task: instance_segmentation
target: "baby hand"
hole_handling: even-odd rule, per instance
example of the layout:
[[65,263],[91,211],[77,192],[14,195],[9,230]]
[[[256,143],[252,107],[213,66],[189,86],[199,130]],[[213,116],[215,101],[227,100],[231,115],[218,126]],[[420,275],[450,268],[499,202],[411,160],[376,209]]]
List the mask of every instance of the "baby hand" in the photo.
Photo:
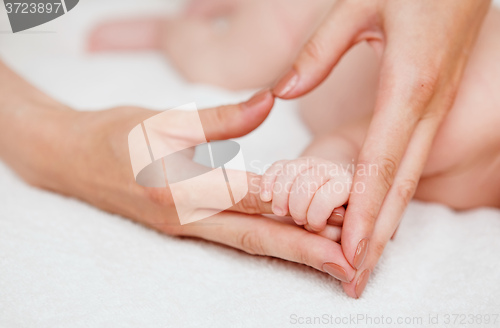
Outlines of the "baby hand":
[[314,157],[305,157],[294,160],[285,160],[274,163],[265,173],[262,178],[260,196],[263,201],[272,201],[272,210],[275,215],[284,216],[289,212],[296,224],[303,225],[306,229],[317,232],[324,230],[329,219],[336,214],[334,210],[344,205],[348,200],[353,177],[351,169],[340,164]]

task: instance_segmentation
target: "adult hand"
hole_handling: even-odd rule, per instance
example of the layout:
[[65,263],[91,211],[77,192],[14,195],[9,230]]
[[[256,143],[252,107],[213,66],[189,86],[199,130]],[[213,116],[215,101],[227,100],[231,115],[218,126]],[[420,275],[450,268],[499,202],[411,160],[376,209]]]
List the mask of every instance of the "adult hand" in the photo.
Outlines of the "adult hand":
[[386,244],[396,230],[403,212],[414,193],[438,127],[452,105],[468,57],[489,6],[490,0],[422,0],[418,1],[362,0],[339,0],[333,7],[327,18],[302,50],[292,68],[273,88],[274,95],[284,99],[291,99],[304,95],[316,87],[329,75],[344,53],[359,41],[367,40],[381,57],[381,67],[378,93],[372,121],[366,138],[357,160],[358,164],[353,185],[363,186],[364,192],[353,192],[350,198],[342,233],[342,248],[347,260],[358,270],[356,278],[350,283],[344,284],[344,288],[351,297],[360,297],[371,272],[382,253]]
[[[135,183],[130,164],[127,143],[127,137],[130,130],[145,119],[158,113],[135,107],[123,107],[106,111],[81,113],[75,131],[81,132],[71,137],[71,154],[67,154],[68,158],[72,158],[70,165],[59,170],[72,176],[64,176],[65,184],[59,192],[78,197],[104,210],[122,215],[147,226],[169,235],[197,237],[227,245],[252,254],[271,256],[308,265],[329,274],[342,281],[351,281],[355,273],[343,256],[341,248],[337,242],[340,236],[340,228],[336,226],[337,236],[322,236],[309,232],[291,222],[279,221],[259,215],[250,215],[242,213],[272,213],[269,204],[263,203],[259,199],[260,176],[248,173],[250,191],[243,200],[227,211],[201,221],[180,226],[177,218],[177,214],[169,188],[146,188]],[[269,91],[265,91],[243,105],[219,107],[199,112],[207,139],[212,140],[241,136],[251,131],[264,120],[273,104],[273,98]],[[173,136],[180,138],[191,133],[186,127],[183,113],[179,112],[174,119],[164,126],[165,137]],[[76,175],[71,173],[80,172]]]
[[[25,180],[32,185],[81,199],[104,210],[122,215],[142,224],[170,235],[198,237],[231,246],[253,254],[272,256],[308,265],[325,272],[343,281],[352,281],[355,272],[344,258],[339,243],[340,227],[330,227],[333,234],[322,236],[311,233],[298,226],[259,215],[251,215],[242,213],[271,213],[270,206],[261,202],[259,197],[260,175],[248,174],[249,194],[228,212],[220,213],[204,220],[180,226],[169,188],[145,188],[135,182],[130,161],[127,139],[132,128],[159,112],[133,107],[124,107],[94,112],[77,112],[57,102],[30,85],[0,62],[0,89],[5,91],[0,96],[0,158]],[[225,139],[247,134],[261,124],[271,110],[274,99],[267,89],[244,104],[199,111],[205,134],[208,140]],[[164,126],[166,142],[189,136],[190,130],[188,124],[192,116],[177,112]],[[230,188],[241,188],[232,184]]]

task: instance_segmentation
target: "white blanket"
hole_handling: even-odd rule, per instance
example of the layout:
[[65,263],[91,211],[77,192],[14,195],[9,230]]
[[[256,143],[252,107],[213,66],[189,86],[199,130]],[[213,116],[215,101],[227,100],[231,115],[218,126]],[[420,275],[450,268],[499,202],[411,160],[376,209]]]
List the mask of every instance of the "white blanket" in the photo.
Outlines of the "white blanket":
[[[327,275],[304,266],[271,258],[253,256],[225,247],[199,240],[172,238],[144,228],[118,216],[103,212],[79,201],[27,186],[0,162],[0,327],[268,327],[311,326],[310,322],[330,326],[383,326],[405,322],[415,326],[426,326],[436,322],[440,324],[480,326],[496,318],[496,324],[486,327],[500,327],[500,210],[486,208],[459,213],[440,205],[411,202],[394,242],[390,242],[361,299],[350,299],[343,292],[339,284]],[[250,92],[232,93],[212,87],[186,84],[158,54],[101,55],[89,56],[83,52],[83,38],[92,23],[117,11],[121,13],[153,12],[160,8],[170,10],[179,3],[152,0],[144,1],[105,1],[83,0],[70,14],[35,29],[36,33],[11,34],[3,5],[0,15],[0,56],[12,67],[41,89],[68,104],[83,110],[107,108],[121,104],[132,104],[158,109],[165,109],[195,101],[200,108],[242,100],[249,96]],[[278,102],[269,119],[253,133],[239,140],[247,162],[258,161],[258,169],[278,159],[296,157],[311,139],[299,119],[293,102]]]

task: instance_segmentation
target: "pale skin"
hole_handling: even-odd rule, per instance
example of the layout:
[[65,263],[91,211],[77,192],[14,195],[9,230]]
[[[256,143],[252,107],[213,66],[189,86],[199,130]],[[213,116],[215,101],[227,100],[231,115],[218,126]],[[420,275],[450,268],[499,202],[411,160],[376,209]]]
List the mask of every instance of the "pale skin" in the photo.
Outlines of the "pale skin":
[[[500,42],[496,35],[500,29],[500,12],[495,10],[489,14],[459,88],[455,103],[438,131],[413,198],[421,200],[441,203],[458,210],[465,210],[483,206],[500,207],[500,134],[498,127],[500,123],[500,98],[495,91],[495,86],[500,86]],[[342,95],[344,88],[348,92],[352,87],[362,94],[374,95],[376,87],[376,80],[369,77],[374,83],[369,87],[362,83],[364,76],[359,70],[360,61],[374,64],[368,70],[374,74],[378,71],[376,57],[372,50],[364,45],[360,45],[349,54],[339,68],[338,73],[332,75],[322,87],[303,101],[301,111],[304,119],[316,137],[299,160],[287,161],[286,165],[290,166],[295,165],[300,166],[310,158],[314,158],[315,163],[325,161],[331,165],[345,166],[357,160],[369,127],[371,117],[358,118],[370,112],[373,106],[358,97],[334,97],[332,90]],[[308,176],[307,171],[291,177],[281,171],[273,171],[274,166],[264,176],[268,174],[275,180],[281,175],[286,179],[306,180],[326,178],[331,181],[345,176],[318,175],[313,170]],[[331,126],[325,123],[325,117],[329,117],[335,122],[336,112],[345,108],[357,108],[352,113],[351,122],[347,119]],[[369,249],[368,260],[363,263],[364,270],[372,270],[384,250],[380,249]],[[345,291],[354,298],[362,295],[363,282],[343,283]],[[314,189],[303,192],[301,196],[309,205],[307,213],[308,220],[311,207],[319,205],[312,202],[318,192],[314,183]],[[272,202],[288,197],[290,208],[294,194],[291,189],[272,194]],[[328,218],[320,215],[315,217],[316,225],[313,230],[323,229]],[[334,205],[338,198],[343,200],[344,194],[330,195],[330,200]],[[311,224],[307,222],[295,220],[297,224]],[[337,85],[342,85],[341,89],[331,89]],[[350,78],[346,84],[346,73]],[[299,213],[298,218],[303,217],[304,213]],[[332,204],[322,203],[326,207]]]
[[[135,182],[129,156],[127,139],[131,128],[159,112],[137,107],[120,107],[107,110],[88,112],[77,111],[59,102],[35,88],[0,61],[0,154],[0,158],[25,181],[33,186],[83,200],[103,210],[121,215],[143,225],[171,236],[195,237],[219,243],[256,255],[270,256],[307,265],[321,271],[327,263],[343,268],[343,280],[350,281],[354,278],[355,272],[342,255],[341,245],[337,243],[339,233],[332,237],[311,233],[287,220],[277,220],[257,214],[262,213],[272,213],[270,206],[259,199],[260,176],[248,173],[249,194],[230,210],[198,222],[180,226],[169,188],[143,188]],[[246,134],[261,124],[271,110],[274,100],[268,89],[244,104],[218,107],[199,112],[206,136],[209,140],[226,139]],[[190,131],[180,112],[176,119],[164,127],[167,136],[174,138],[181,137]],[[203,198],[194,196],[190,200]]]
[[[488,26],[483,29],[482,38],[490,37],[489,41],[473,49],[490,1],[358,1],[352,0],[319,5],[328,14],[318,29],[309,37],[310,26],[289,26],[284,38],[289,37],[289,56],[272,56],[267,50],[268,62],[274,62],[276,68],[291,59],[293,68],[273,86],[273,93],[280,98],[291,99],[304,95],[315,88],[328,77],[333,68],[340,71],[339,59],[350,49],[362,41],[367,41],[375,55],[366,55],[360,50],[358,55],[368,61],[351,60],[354,65],[363,66],[367,71],[353,69],[347,65],[342,79],[331,79],[338,87],[328,90],[329,94],[341,95],[333,99],[323,95],[325,101],[312,103],[323,109],[329,101],[342,109],[335,110],[328,106],[329,113],[316,109],[320,115],[303,115],[310,123],[322,119],[322,130],[313,129],[318,132],[328,133],[330,127],[351,123],[354,117],[361,118],[372,112],[367,131],[357,134],[363,136],[356,159],[358,163],[378,166],[380,174],[368,175],[354,174],[354,184],[360,183],[366,185],[366,192],[351,195],[342,231],[342,248],[348,262],[358,270],[355,280],[343,286],[350,296],[360,296],[361,288],[355,293],[356,286],[364,286],[384,247],[399,225],[401,216],[409,201],[415,195],[420,199],[440,201],[458,208],[495,204],[497,198],[496,179],[489,185],[490,178],[475,179],[480,174],[469,175],[469,183],[477,187],[484,187],[485,193],[471,194],[460,186],[448,187],[449,193],[432,193],[437,187],[457,183],[454,175],[429,180],[429,173],[434,176],[447,171],[450,157],[432,149],[447,150],[458,140],[465,146],[458,150],[454,159],[471,159],[470,154],[476,155],[477,160],[496,163],[496,152],[485,160],[477,148],[489,153],[491,144],[497,144],[495,129],[482,130],[483,123],[490,127],[492,121],[497,122],[496,110],[472,121],[468,116],[458,116],[461,101],[468,110],[478,102],[491,110],[494,106],[485,104],[485,90],[478,90],[478,83],[491,88],[499,83],[494,78],[484,79],[484,75],[498,76],[497,65],[490,58],[498,58],[498,42],[491,37],[498,29],[494,11],[490,12]],[[254,26],[248,26],[239,36],[230,40],[230,34],[213,33],[228,37],[205,47],[216,52],[253,34]],[[211,21],[210,13],[202,5],[198,19],[181,21],[178,26],[191,27]],[[459,132],[468,131],[470,122],[476,122],[477,132],[466,140],[455,137]],[[305,45],[295,61],[293,44],[300,44],[304,39]],[[179,66],[190,79],[197,79],[185,69],[190,65],[180,61]],[[217,0],[211,3],[220,8],[233,1]],[[465,72],[469,59],[477,63]],[[496,97],[493,92],[487,95],[496,106]],[[467,157],[458,156],[463,149],[470,150]],[[225,61],[223,55],[214,59],[216,63]],[[486,168],[473,166],[468,169],[479,171]],[[470,89],[462,87],[470,79]],[[258,69],[257,65],[249,68],[249,72]],[[213,82],[223,84],[213,75]],[[464,170],[463,163],[453,162]],[[461,97],[455,99],[460,86]],[[183,57],[173,54],[174,61]],[[464,71],[466,81],[460,84]],[[255,62],[245,62],[248,68]],[[229,9],[228,18],[233,18]],[[433,166],[426,163],[441,163]]]
[[[500,99],[494,90],[500,85],[500,43],[497,35],[500,30],[500,15],[498,10],[491,10],[485,21],[484,26],[475,47],[471,52],[470,59],[457,93],[457,97],[452,108],[437,131],[417,185],[410,179],[406,188],[396,189],[396,196],[409,200],[412,194],[411,189],[416,186],[414,198],[421,200],[442,203],[456,209],[468,209],[480,206],[500,207],[500,134],[497,127],[500,122]],[[374,51],[362,43],[348,55],[325,84],[312,95],[303,101],[302,116],[312,130],[318,137],[305,154],[329,158],[328,154],[335,151],[339,136],[352,141],[359,158],[371,121],[370,117],[363,119],[362,115],[370,115],[376,105],[377,77],[381,68],[381,63]],[[358,269],[357,279],[350,283],[343,283],[345,291],[351,296],[359,297],[366,279],[375,266],[383,251],[385,244],[393,234],[390,221],[386,218],[384,223],[377,221],[371,243],[378,246],[369,248],[365,261]],[[381,209],[380,218],[396,217],[398,211],[397,207],[388,206]],[[352,90],[362,95],[367,97],[352,96]],[[344,223],[342,238],[347,227]],[[341,113],[340,118],[335,113]]]
[[[352,181],[352,173],[341,168],[347,168],[350,163],[339,161],[327,161],[320,157],[304,157],[294,160],[285,160],[276,162],[264,173],[261,181],[260,196],[263,201],[272,203],[272,210],[275,215],[282,216],[289,214],[297,225],[303,225],[307,230],[319,232],[324,230],[328,221],[337,216],[343,216],[344,214],[342,206],[348,202]],[[343,149],[337,149],[336,154],[340,153]]]
[[[499,166],[500,134],[497,129],[500,122],[500,98],[495,91],[500,84],[500,40],[497,35],[500,30],[500,10],[492,9],[487,16],[463,77],[453,106],[436,135],[415,194],[416,199],[442,203],[460,211],[480,206],[500,207],[500,184],[499,175],[494,170]],[[301,107],[301,115],[308,126],[317,137],[313,144],[338,133],[345,135],[359,147],[362,145],[374,106],[377,78],[380,64],[375,53],[366,44],[360,44],[347,55],[338,68],[321,87],[302,100]],[[352,113],[350,117],[342,117],[338,120],[336,113],[345,111]],[[353,89],[367,97],[355,97],[348,91]],[[306,151],[305,155],[319,156],[318,153]],[[324,122],[334,122],[333,126]]]
[[[355,288],[367,279],[366,273],[374,267],[387,241],[396,229],[401,213],[413,192],[410,188],[393,188],[393,181],[397,187],[399,182],[412,182],[411,186],[416,186],[415,182],[424,168],[433,137],[445,115],[430,115],[437,110],[447,112],[451,106],[451,100],[459,84],[461,74],[467,58],[467,52],[457,54],[455,49],[439,38],[430,42],[424,38],[410,38],[421,43],[408,42],[409,44],[423,50],[423,56],[432,54],[432,58],[437,60],[429,71],[425,71],[427,66],[421,68],[430,75],[431,86],[425,89],[424,94],[419,96],[420,89],[413,89],[405,83],[395,83],[399,87],[389,94],[383,102],[380,97],[375,103],[376,113],[391,113],[376,115],[371,122],[369,133],[377,141],[377,145],[364,145],[360,154],[366,154],[367,150],[373,149],[372,155],[384,156],[386,151],[393,148],[398,150],[394,161],[399,164],[407,145],[412,145],[409,140],[412,131],[424,131],[419,134],[429,136],[430,140],[424,138],[425,147],[416,142],[417,146],[408,149],[416,149],[406,162],[417,164],[416,169],[410,168],[411,177],[393,179],[396,173],[385,175],[383,180],[390,182],[361,196],[370,201],[357,200],[359,206],[353,206],[351,199],[342,234],[342,247],[333,241],[295,226],[278,222],[267,218],[225,213],[218,217],[231,218],[231,224],[224,225],[224,230],[204,227],[174,228],[169,224],[151,224],[151,222],[165,222],[172,207],[167,194],[149,191],[133,186],[133,180],[129,176],[129,170],[122,168],[106,176],[106,179],[96,179],[96,172],[100,172],[106,165],[119,163],[126,164],[126,149],[120,146],[120,140],[124,139],[126,127],[130,128],[153,113],[144,109],[136,108],[122,108],[96,113],[79,113],[73,111],[35,90],[24,82],[11,83],[17,81],[14,74],[4,67],[0,70],[2,74],[1,85],[11,89],[1,97],[0,122],[10,122],[3,125],[0,149],[0,156],[24,178],[32,184],[83,199],[103,209],[124,215],[169,234],[194,236],[226,244],[254,254],[269,255],[306,264],[320,270],[332,273],[325,269],[325,264],[331,262],[342,268],[344,286],[347,293],[354,297],[359,297],[363,289]],[[435,35],[436,30],[446,30],[446,40],[454,40],[465,49],[471,49],[487,7],[482,1],[476,1],[467,8],[454,8],[455,2],[447,3],[446,11],[435,8],[430,10],[435,16],[430,21],[450,24],[445,26],[435,26],[416,21],[403,21],[409,26],[425,26],[424,35]],[[207,116],[212,117],[214,131],[219,127],[232,126],[242,131],[219,134],[220,138],[240,135],[250,131],[261,122],[272,105],[272,95],[268,93],[257,104],[250,107],[256,109],[258,119],[251,121],[251,126],[247,126],[241,118],[241,106],[227,107],[212,110]],[[307,60],[301,59],[295,64],[296,70],[302,74],[299,79],[294,78],[297,88],[274,88],[274,94],[287,98],[291,98],[308,91],[324,78],[340,53],[347,49],[343,48],[326,52],[336,54],[334,60],[326,56],[317,61],[321,67],[307,67]],[[437,120],[425,120],[428,129],[414,127],[418,124],[411,124],[399,132],[407,138],[382,135],[377,138],[377,131],[388,131],[383,122],[421,122],[417,119],[400,118],[394,110],[377,110],[377,108],[406,107],[392,104],[395,94],[402,94],[409,100],[413,90],[417,95],[417,108],[409,106],[419,119],[422,113]],[[403,44],[408,35],[405,35],[397,22],[393,21],[393,25],[387,29],[398,32],[386,34],[359,34],[370,38],[380,56],[380,49],[392,42],[392,55],[396,46]],[[351,266],[358,239],[354,234],[373,235],[366,259],[359,264],[357,274]],[[67,167],[53,167],[56,158],[67,159],[67,152],[78,150],[79,159],[69,163],[82,174],[76,177],[65,171]],[[349,216],[355,216],[353,208],[359,208],[358,214],[369,213],[372,218],[378,217],[380,200],[386,198],[380,217],[384,219],[368,225],[349,219]],[[161,38],[154,34],[150,39],[141,37],[122,48],[156,48],[162,45]],[[299,47],[310,36],[299,33],[299,37],[293,37],[293,42],[285,43],[289,48],[286,54],[288,61],[278,58],[279,62],[293,62],[293,54],[300,51],[295,46]],[[255,199],[251,199],[241,210],[252,213],[264,213],[271,210]],[[385,75],[385,81],[397,81],[397,72],[409,73],[400,66],[389,67],[391,74]],[[390,5],[370,9],[375,11],[380,10],[380,15],[390,23]],[[400,64],[405,61],[400,57],[382,60],[384,70],[388,70],[387,62]],[[387,43],[380,42],[377,36],[393,34],[395,40]],[[154,26],[159,26],[157,22],[152,25],[146,24],[145,33],[158,32]],[[3,109],[14,106],[24,108],[24,114]],[[27,125],[34,128],[25,134],[19,134],[20,127]],[[451,9],[457,9],[452,23],[446,19]],[[378,186],[382,181],[368,181],[362,181],[371,186]],[[21,149],[30,149],[34,155],[29,158]],[[33,117],[48,123],[44,125],[35,124]],[[100,42],[101,49],[106,49],[106,36]],[[80,131],[95,131],[92,138]],[[352,15],[360,13],[349,12],[347,18],[357,21]],[[350,231],[349,226],[361,226],[357,231]],[[416,53],[412,47],[403,50],[411,54]],[[253,80],[261,79],[262,85],[269,82],[258,76]],[[347,7],[336,7],[337,12],[345,11]],[[350,30],[345,33],[351,37],[355,30]],[[67,138],[68,132],[79,139]],[[438,57],[436,49],[445,49]],[[268,54],[263,60],[270,60],[274,58]],[[16,142],[6,142],[15,135]],[[400,144],[394,145],[388,143],[389,139]],[[428,48],[421,48],[422,43],[428,43]],[[313,72],[304,80],[305,72]],[[69,147],[53,147],[61,143]],[[432,78],[436,72],[440,73],[437,79]],[[335,43],[348,47],[349,43]],[[442,107],[438,100],[446,100]],[[424,105],[435,104],[423,110]],[[462,14],[461,10],[468,13],[465,18]],[[371,162],[369,156],[362,161]],[[307,50],[306,55],[310,55],[315,53]],[[394,207],[394,212],[385,213]],[[334,21],[336,17],[330,17],[329,21]],[[467,35],[463,39],[457,35]],[[419,63],[411,62],[411,67]],[[220,115],[221,111],[230,115]],[[380,5],[381,1],[372,1]],[[338,22],[332,25],[344,25]],[[385,197],[390,188],[389,197]],[[98,195],[94,190],[101,190]],[[420,81],[414,85],[421,86]],[[421,64],[429,64],[424,60]],[[81,165],[87,161],[89,165]],[[410,160],[417,157],[418,161]],[[93,156],[97,153],[103,156]],[[407,191],[402,194],[397,191]],[[63,130],[71,127],[70,131]],[[115,45],[110,48],[119,48]],[[255,71],[257,66],[251,68]],[[365,202],[367,207],[363,208]]]

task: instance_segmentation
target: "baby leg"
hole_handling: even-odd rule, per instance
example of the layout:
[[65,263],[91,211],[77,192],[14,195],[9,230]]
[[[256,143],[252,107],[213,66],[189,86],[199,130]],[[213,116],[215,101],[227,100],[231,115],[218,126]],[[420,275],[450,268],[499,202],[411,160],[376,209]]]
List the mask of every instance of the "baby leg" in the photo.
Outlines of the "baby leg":
[[500,88],[500,22],[500,10],[492,9],[486,18],[476,45],[471,55],[452,109],[441,126],[437,134],[415,197],[419,199],[444,203],[456,209],[467,209],[480,206],[491,206],[500,207],[500,96],[498,92]]
[[300,112],[304,121],[314,135],[321,135],[332,131],[350,122],[356,121],[370,114],[373,110],[377,86],[379,66],[379,59],[371,47],[365,41],[358,44],[348,51],[327,79],[318,87],[300,100]]
[[[332,4],[331,0],[204,0],[194,0],[192,7],[196,8],[188,11],[185,15],[171,18],[165,31],[164,48],[170,60],[189,81],[214,84],[231,89],[259,88],[272,84],[292,63],[299,50]],[[204,9],[195,9],[202,6]]]

